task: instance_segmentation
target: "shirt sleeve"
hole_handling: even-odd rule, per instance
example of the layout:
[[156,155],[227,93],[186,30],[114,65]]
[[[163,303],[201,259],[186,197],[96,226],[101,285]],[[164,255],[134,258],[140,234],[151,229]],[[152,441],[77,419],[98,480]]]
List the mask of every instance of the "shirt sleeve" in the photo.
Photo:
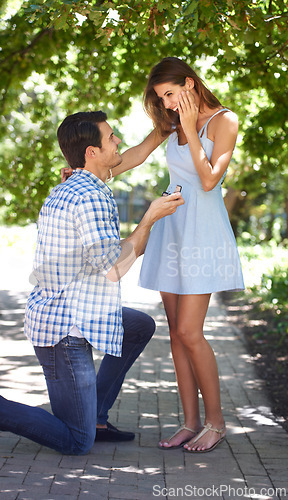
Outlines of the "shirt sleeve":
[[96,197],[86,197],[81,200],[77,207],[75,222],[77,231],[79,235],[85,253],[85,257],[95,270],[106,275],[116,262],[121,253],[120,241],[118,227],[118,212],[111,199],[104,194],[98,191]]

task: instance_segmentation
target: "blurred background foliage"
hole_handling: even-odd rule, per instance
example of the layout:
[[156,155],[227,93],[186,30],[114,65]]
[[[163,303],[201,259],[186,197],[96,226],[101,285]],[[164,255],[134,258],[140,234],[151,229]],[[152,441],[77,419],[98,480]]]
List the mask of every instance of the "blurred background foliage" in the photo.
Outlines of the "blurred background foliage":
[[[59,182],[60,168],[65,165],[56,141],[56,128],[66,115],[81,110],[104,109],[123,138],[123,148],[133,145],[130,133],[123,129],[123,117],[129,114],[133,102],[141,97],[150,68],[163,57],[174,55],[182,58],[195,68],[225,106],[231,107],[239,116],[240,124],[239,141],[224,185],[226,204],[236,236],[249,233],[252,243],[275,239],[285,245],[288,234],[288,168],[287,141],[288,111],[287,32],[288,9],[286,1],[278,0],[181,0],[173,2],[166,0],[139,0],[107,1],[95,0],[33,1],[10,0],[0,2],[0,67],[1,71],[0,94],[1,119],[0,124],[0,212],[2,223],[23,225],[36,221],[43,201],[52,187]],[[167,184],[167,173],[162,153],[154,155],[148,164],[115,183],[115,188],[129,190],[134,185],[141,185],[148,198],[160,194]],[[138,140],[144,139],[144,117],[141,113],[137,124]]]

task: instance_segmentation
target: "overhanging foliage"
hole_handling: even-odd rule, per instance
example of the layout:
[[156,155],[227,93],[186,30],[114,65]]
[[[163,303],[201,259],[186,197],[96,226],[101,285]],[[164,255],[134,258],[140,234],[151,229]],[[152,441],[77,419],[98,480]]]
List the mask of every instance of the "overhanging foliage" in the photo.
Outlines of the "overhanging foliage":
[[230,105],[240,118],[242,135],[241,155],[232,181],[237,189],[246,191],[249,199],[254,201],[260,195],[265,198],[267,192],[275,187],[281,211],[287,199],[287,136],[288,114],[287,30],[288,10],[286,2],[279,0],[222,0],[149,1],[145,0],[109,1],[30,1],[23,3],[11,0],[2,3],[0,33],[1,102],[0,146],[1,164],[1,204],[6,206],[6,221],[22,223],[36,219],[44,198],[59,178],[59,169],[63,164],[55,139],[57,125],[65,115],[83,109],[105,108],[111,118],[121,118],[129,109],[132,98],[142,94],[149,69],[164,56],[171,55],[179,56],[201,71],[201,61],[208,58],[211,64],[203,76],[212,89],[216,88],[226,106]]

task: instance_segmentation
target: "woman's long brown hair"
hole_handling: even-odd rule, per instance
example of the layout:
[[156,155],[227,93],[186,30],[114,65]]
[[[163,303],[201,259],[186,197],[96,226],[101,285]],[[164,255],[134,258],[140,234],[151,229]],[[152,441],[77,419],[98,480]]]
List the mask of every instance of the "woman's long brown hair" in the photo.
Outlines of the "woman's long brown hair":
[[156,65],[151,70],[146,88],[144,92],[144,107],[147,114],[151,118],[156,129],[163,136],[172,131],[179,125],[179,115],[174,111],[166,109],[161,99],[157,95],[154,89],[155,85],[166,83],[170,83],[177,84],[181,86],[185,86],[185,82],[187,77],[194,79],[194,87],[200,98],[199,107],[200,112],[204,104],[213,109],[222,106],[220,102],[204,84],[202,81],[187,63],[175,57],[168,57],[163,59]]

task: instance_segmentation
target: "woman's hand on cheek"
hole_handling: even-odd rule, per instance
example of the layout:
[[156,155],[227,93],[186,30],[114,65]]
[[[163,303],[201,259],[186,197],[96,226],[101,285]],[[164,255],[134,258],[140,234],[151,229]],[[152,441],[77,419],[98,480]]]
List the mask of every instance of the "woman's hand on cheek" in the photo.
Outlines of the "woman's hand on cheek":
[[196,124],[198,116],[198,109],[195,103],[194,97],[192,93],[188,91],[182,91],[179,96],[179,105],[178,107],[181,125],[186,136],[192,131],[196,131]]

